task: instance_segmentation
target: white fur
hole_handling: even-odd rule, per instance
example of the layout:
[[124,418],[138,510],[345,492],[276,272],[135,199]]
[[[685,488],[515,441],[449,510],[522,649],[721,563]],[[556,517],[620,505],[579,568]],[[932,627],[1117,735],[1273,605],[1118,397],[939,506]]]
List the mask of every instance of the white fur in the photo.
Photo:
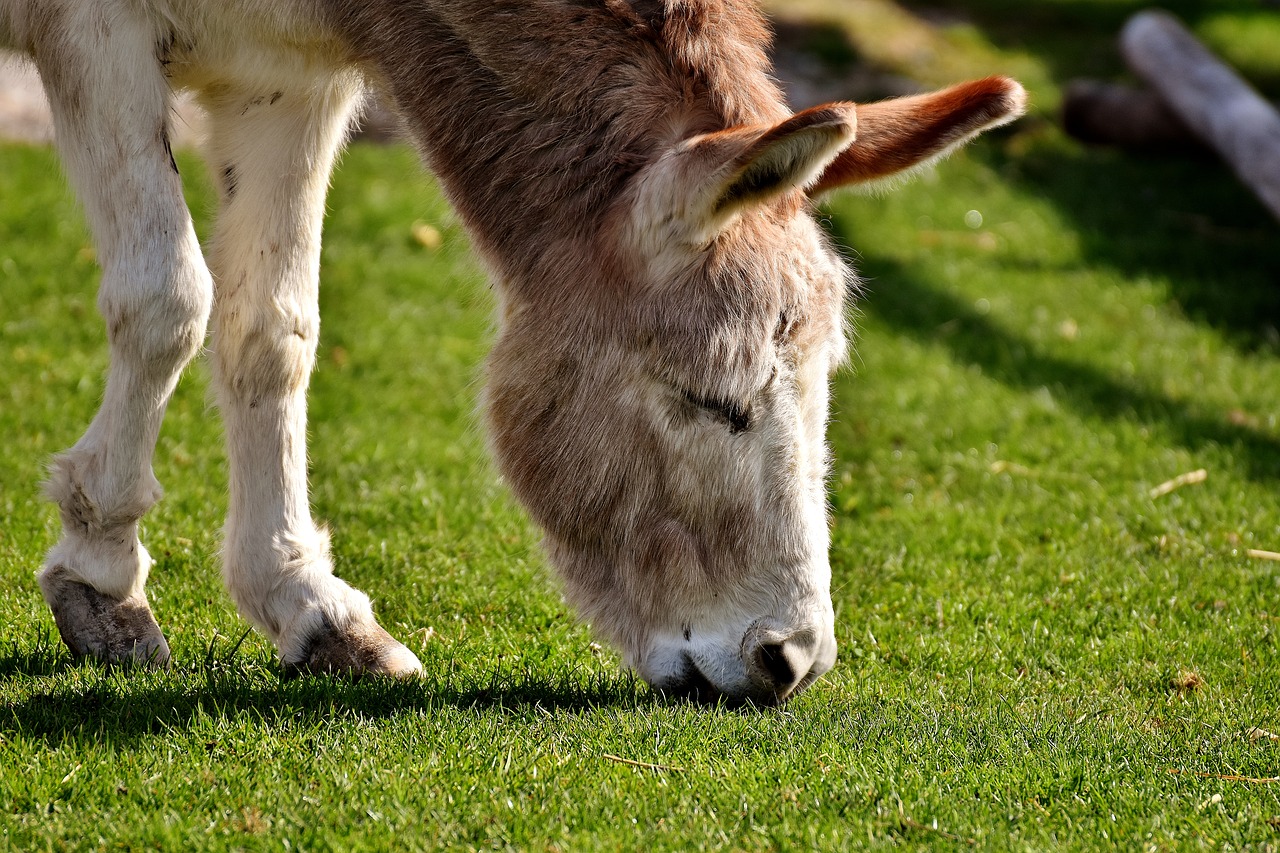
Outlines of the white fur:
[[[149,467],[163,414],[182,368],[201,349],[212,318],[212,357],[219,405],[226,423],[232,484],[224,557],[224,580],[241,613],[275,641],[285,661],[299,661],[309,639],[324,622],[339,626],[375,624],[368,598],[333,576],[327,538],[312,521],[307,498],[305,393],[317,343],[320,229],[329,172],[363,88],[361,77],[336,58],[339,52],[303,6],[288,0],[261,3],[107,0],[0,0],[0,36],[34,58],[53,108],[58,149],[96,237],[103,269],[99,305],[109,331],[111,362],[102,408],[81,440],[53,463],[47,491],[63,510],[64,535],[47,557],[46,572],[57,565],[100,593],[116,600],[142,595],[151,560],[137,539],[137,521],[162,493]],[[222,186],[222,204],[206,267],[166,144],[172,88],[192,87],[210,114],[209,164]],[[389,650],[400,669],[417,669],[417,661],[403,648]],[[156,54],[163,44],[170,45],[167,67]]]

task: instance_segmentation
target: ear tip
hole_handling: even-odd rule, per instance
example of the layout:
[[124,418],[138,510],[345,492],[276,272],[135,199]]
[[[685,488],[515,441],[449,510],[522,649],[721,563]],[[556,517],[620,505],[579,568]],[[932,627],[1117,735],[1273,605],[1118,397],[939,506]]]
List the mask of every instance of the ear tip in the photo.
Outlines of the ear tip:
[[1010,120],[1017,118],[1026,112],[1028,104],[1028,94],[1025,88],[1015,79],[1005,76],[992,76],[976,82],[991,96],[1000,102],[1000,111]]
[[1020,116],[1026,112],[1029,100],[1028,93],[1021,83],[1012,78],[1002,76],[1001,81],[1007,85],[1006,98],[1009,104],[1009,112],[1014,116]]

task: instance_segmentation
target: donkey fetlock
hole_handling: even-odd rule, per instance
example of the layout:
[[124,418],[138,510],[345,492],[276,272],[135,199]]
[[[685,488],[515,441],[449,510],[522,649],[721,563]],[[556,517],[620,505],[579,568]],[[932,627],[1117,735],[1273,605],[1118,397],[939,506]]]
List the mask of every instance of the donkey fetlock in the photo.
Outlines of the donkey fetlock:
[[285,677],[304,674],[357,676],[368,675],[404,678],[420,674],[422,667],[415,654],[391,636],[376,620],[369,597],[333,574],[326,536],[320,531],[314,540],[291,544],[283,573],[246,571],[242,563],[233,560],[225,567],[228,585],[243,617],[264,631],[276,643]]
[[72,450],[55,460],[45,486],[47,496],[59,505],[63,531],[60,541],[49,553],[37,580],[63,640],[74,656],[95,658],[105,662],[166,666],[170,660],[170,650],[148,603],[144,590],[153,560],[138,540],[138,520],[159,498],[162,490],[149,470],[126,487],[103,487],[102,461],[88,450]]

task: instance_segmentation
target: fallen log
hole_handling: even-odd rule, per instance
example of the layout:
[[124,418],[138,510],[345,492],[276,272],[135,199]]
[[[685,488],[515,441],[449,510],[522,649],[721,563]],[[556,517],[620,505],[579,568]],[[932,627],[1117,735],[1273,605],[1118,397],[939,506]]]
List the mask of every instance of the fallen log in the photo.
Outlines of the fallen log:
[[1172,110],[1160,95],[1150,90],[1093,80],[1079,79],[1068,83],[1063,92],[1062,117],[1064,130],[1073,137],[1087,143],[1114,146],[1146,152],[1169,153],[1206,152],[1209,148]]
[[1151,10],[1132,16],[1121,33],[1121,49],[1130,67],[1155,89],[1189,128],[1219,153],[1276,218],[1280,220],[1280,114],[1228,66],[1212,54],[1172,14]]

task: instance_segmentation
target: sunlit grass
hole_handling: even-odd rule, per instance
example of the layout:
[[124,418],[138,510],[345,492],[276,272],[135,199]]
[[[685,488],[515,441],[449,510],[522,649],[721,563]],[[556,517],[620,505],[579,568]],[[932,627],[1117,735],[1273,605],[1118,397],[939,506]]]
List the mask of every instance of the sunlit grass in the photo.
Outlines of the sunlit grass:
[[[487,463],[474,405],[491,328],[491,297],[462,232],[410,151],[356,146],[346,157],[331,195],[323,273],[320,363],[312,383],[311,458],[315,513],[332,526],[338,572],[369,592],[386,624],[420,654],[428,672],[418,685],[280,680],[269,645],[237,619],[218,581],[218,531],[225,508],[223,449],[202,363],[188,371],[172,404],[155,462],[168,494],[143,525],[156,565],[149,589],[177,658],[170,673],[128,673],[69,662],[31,576],[58,531],[38,488],[47,456],[73,443],[96,409],[105,357],[92,250],[49,151],[0,146],[0,631],[0,844],[14,849],[193,848],[838,849],[903,843],[932,848],[1122,849],[1276,844],[1280,777],[1280,725],[1280,564],[1249,556],[1249,550],[1280,550],[1280,295],[1278,227],[1226,172],[1203,162],[1143,162],[1074,146],[1043,122],[1026,122],[886,197],[839,197],[823,208],[833,234],[865,277],[853,366],[837,378],[831,438],[834,595],[842,660],[826,679],[781,711],[705,709],[663,700],[625,674],[559,600],[530,525]],[[195,159],[180,160],[203,232],[212,198]],[[1154,498],[1154,487],[1202,468],[1206,479]],[[413,238],[413,222],[430,223],[444,238],[434,251]]]

